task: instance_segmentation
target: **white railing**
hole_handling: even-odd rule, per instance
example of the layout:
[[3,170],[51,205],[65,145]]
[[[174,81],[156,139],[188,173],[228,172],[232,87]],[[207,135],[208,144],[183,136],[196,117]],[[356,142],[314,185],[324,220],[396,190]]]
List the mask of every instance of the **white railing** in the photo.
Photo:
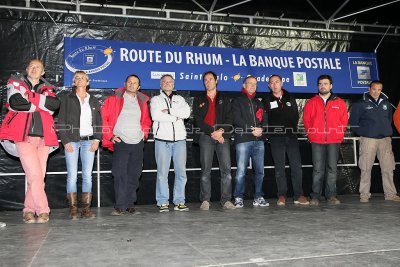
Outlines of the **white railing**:
[[[98,148],[96,158],[96,170],[93,170],[92,174],[93,173],[97,179],[97,206],[100,207],[100,201],[101,193],[100,186],[101,174],[111,174],[111,170],[100,170],[101,156],[100,150]],[[357,149],[357,140],[359,140],[359,137],[345,137],[344,140],[352,140],[353,145],[354,147],[353,152],[353,163],[338,164],[339,167],[357,167],[358,158]],[[23,176],[26,174],[22,172],[20,173],[0,173],[0,176]],[[67,174],[67,171],[62,171],[58,172],[46,172],[47,175],[63,175]],[[155,169],[144,169],[142,173],[155,173],[158,171]],[[188,168],[185,170],[189,172],[192,171],[200,171],[202,168]],[[264,169],[273,169],[274,167],[273,165],[264,166]],[[313,166],[308,164],[301,166],[305,168],[309,168]],[[305,138],[298,138],[298,140],[306,141],[308,139],[304,137]],[[212,170],[219,170],[219,167],[213,167]],[[252,167],[251,160],[248,168],[251,169]],[[154,140],[150,139],[146,142],[154,142]],[[25,178],[25,189],[26,191],[27,183]],[[391,137],[394,139],[400,139],[400,137]],[[192,139],[187,139],[188,142],[192,142]],[[237,167],[233,167],[230,169],[237,169]],[[374,163],[374,165],[379,165],[379,163]],[[400,163],[400,162],[396,162],[396,165]],[[81,174],[81,170],[77,173]],[[287,165],[286,168],[290,168]],[[172,168],[170,171],[174,171]]]

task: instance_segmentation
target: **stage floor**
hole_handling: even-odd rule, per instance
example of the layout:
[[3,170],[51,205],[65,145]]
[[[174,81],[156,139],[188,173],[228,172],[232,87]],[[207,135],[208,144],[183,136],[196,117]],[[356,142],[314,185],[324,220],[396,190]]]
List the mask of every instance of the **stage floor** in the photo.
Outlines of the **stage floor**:
[[52,210],[50,223],[44,225],[34,224],[27,225],[22,222],[22,212],[6,211],[0,212],[0,221],[8,224],[0,230],[0,266],[119,266],[400,266],[400,202],[383,201],[383,195],[375,195],[369,203],[359,203],[358,195],[338,196],[343,203],[337,206],[331,206],[323,202],[317,207],[302,207],[289,203],[284,207],[278,207],[275,199],[269,199],[270,207],[260,208],[253,208],[251,201],[245,201],[245,208],[234,210],[223,210],[218,203],[212,203],[210,211],[199,211],[199,203],[189,203],[190,212],[171,211],[167,213],[159,213],[155,205],[137,206],[137,215],[111,216],[112,207],[94,208],[98,218],[91,220],[82,219],[75,221],[68,220],[67,209],[56,209]]

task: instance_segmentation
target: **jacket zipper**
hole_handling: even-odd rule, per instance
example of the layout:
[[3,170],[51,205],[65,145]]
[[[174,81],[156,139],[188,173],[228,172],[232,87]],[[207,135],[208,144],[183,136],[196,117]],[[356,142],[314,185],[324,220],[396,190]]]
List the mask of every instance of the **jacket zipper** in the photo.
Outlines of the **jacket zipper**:
[[[170,106],[172,109],[172,98],[170,101],[170,105],[168,105],[168,100],[164,98],[167,105],[168,110],[168,114],[170,114]],[[173,131],[173,141],[175,141],[175,133],[174,122],[171,122]]]
[[[252,127],[256,127],[256,119],[254,109],[252,102],[252,101],[253,100],[249,99],[251,109],[251,113],[254,121],[254,126]],[[258,139],[258,137],[255,138]]]
[[30,116],[32,116],[32,114],[28,114],[27,118],[26,119],[25,125],[22,137],[22,140],[25,140],[25,137],[28,123],[29,117]]
[[159,134],[158,133],[158,131],[160,127],[160,122],[158,122],[157,130],[156,131],[155,135]]
[[325,143],[327,143],[327,134],[328,136],[327,130],[327,126],[326,111],[327,105],[328,103],[325,104],[324,102],[324,123],[325,139]]

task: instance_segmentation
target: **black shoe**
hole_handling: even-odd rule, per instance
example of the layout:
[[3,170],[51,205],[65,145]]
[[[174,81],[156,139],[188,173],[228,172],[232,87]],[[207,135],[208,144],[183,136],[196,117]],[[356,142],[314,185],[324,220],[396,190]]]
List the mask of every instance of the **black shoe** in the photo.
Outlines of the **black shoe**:
[[127,207],[126,212],[130,214],[134,214],[136,211],[134,207],[129,207],[131,208],[128,208]]
[[114,211],[111,212],[111,215],[114,216],[120,216],[124,214],[125,213],[122,209],[118,208],[115,208]]

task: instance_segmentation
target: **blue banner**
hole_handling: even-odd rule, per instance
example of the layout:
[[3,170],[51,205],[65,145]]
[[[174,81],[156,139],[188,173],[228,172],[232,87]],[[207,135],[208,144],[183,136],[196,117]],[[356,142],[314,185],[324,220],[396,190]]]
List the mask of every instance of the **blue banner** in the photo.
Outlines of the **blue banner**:
[[284,51],[255,49],[241,49],[206,47],[198,47],[129,42],[73,38],[66,37],[64,41],[65,47],[64,86],[71,87],[73,74],[76,70],[83,70],[87,72],[90,78],[91,88],[115,88],[122,87],[126,78],[130,74],[136,74],[140,77],[142,89],[159,89],[159,78],[164,74],[171,74],[175,79],[175,87],[179,90],[204,90],[202,73],[211,70],[218,75],[218,91],[240,91],[243,79],[250,74],[258,78],[258,91],[267,91],[269,77],[273,74],[279,74],[283,79],[285,89],[291,92],[304,93],[317,93],[317,77],[322,74],[330,74],[333,78],[333,92],[338,93],[357,94],[366,91],[370,82],[378,78],[376,54],[370,53]]

